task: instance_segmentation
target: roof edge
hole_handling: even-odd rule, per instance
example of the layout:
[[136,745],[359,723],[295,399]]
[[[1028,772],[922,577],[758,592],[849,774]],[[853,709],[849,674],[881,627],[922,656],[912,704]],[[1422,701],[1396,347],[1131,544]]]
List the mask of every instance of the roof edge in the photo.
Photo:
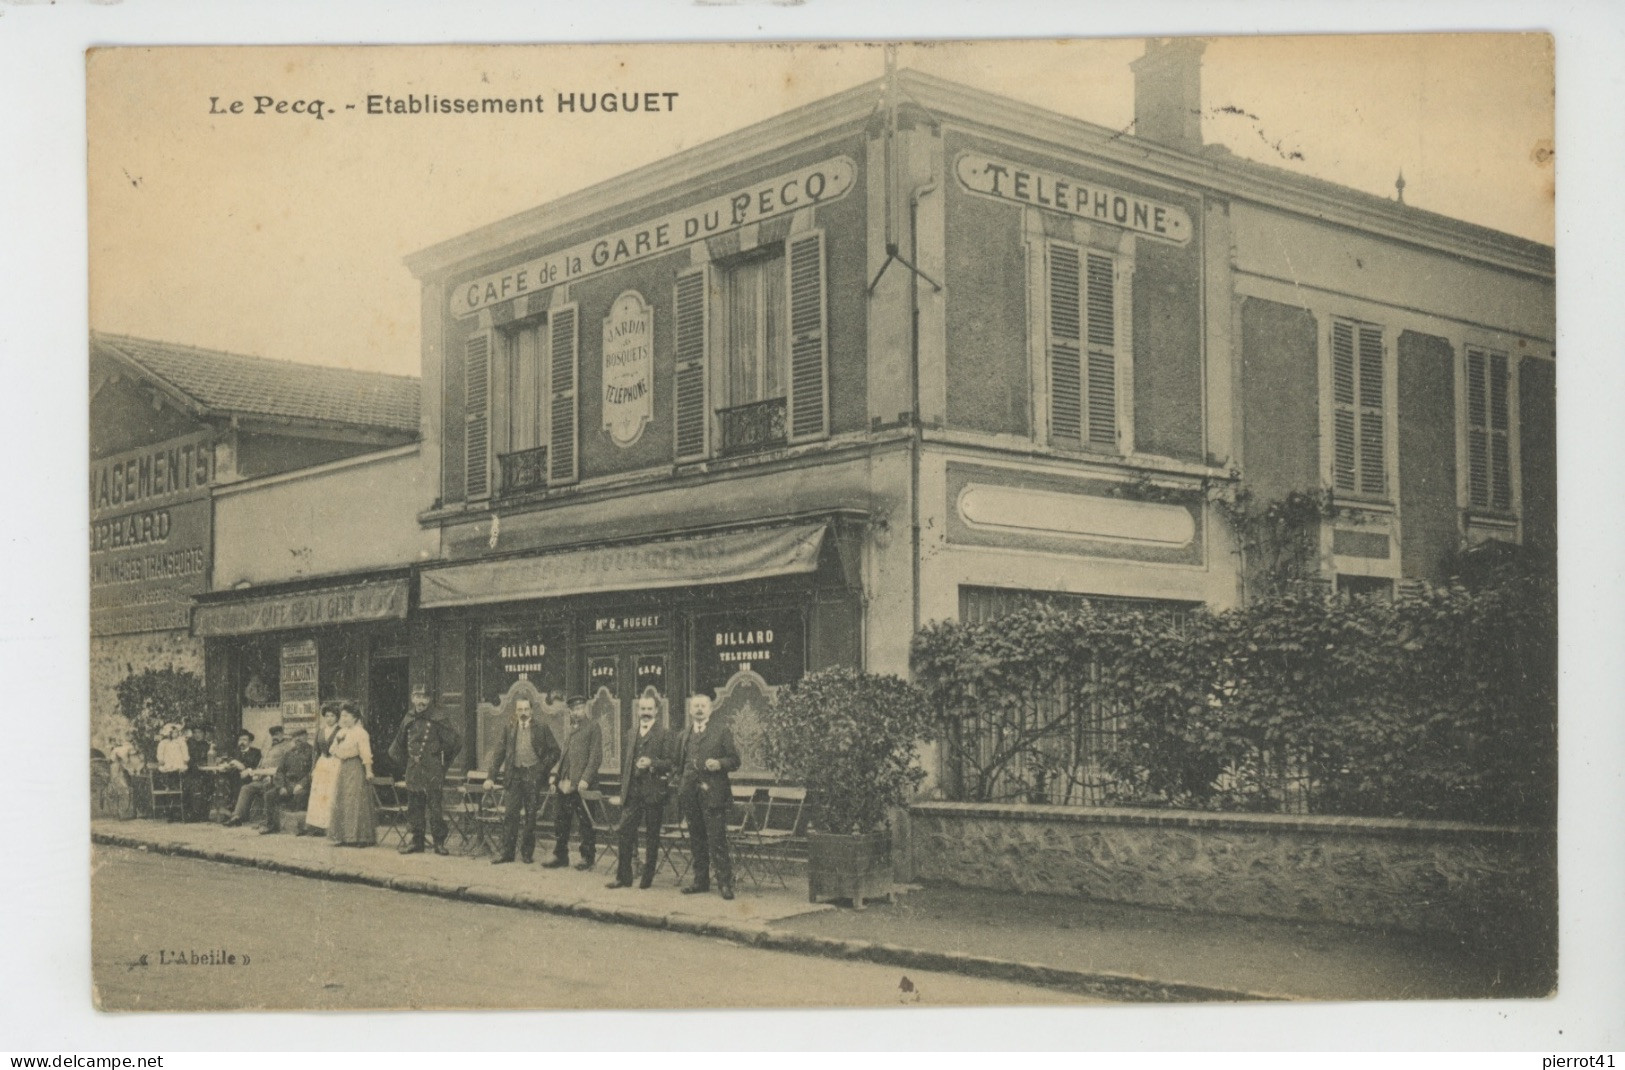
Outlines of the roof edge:
[[868,117],[879,103],[880,79],[875,79],[716,138],[419,250],[402,258],[407,268],[420,280],[451,272],[475,260],[492,257],[580,225],[610,201],[618,203],[657,195],[671,184],[689,181],[744,162],[774,146],[818,135]]

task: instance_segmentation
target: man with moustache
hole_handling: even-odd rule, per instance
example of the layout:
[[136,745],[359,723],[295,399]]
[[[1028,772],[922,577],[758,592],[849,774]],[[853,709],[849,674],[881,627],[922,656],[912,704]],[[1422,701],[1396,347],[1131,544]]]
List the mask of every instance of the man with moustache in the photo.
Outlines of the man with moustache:
[[711,726],[712,702],[706,695],[693,695],[688,701],[689,729],[683,734],[679,756],[679,806],[689,829],[694,875],[692,882],[681,889],[683,895],[709,892],[711,871],[715,870],[719,893],[724,900],[734,899],[733,878],[727,840],[727,817],[732,798],[730,774],[741,766],[741,758],[730,731],[724,726]]
[[495,778],[502,777],[505,785],[505,807],[502,845],[492,865],[514,862],[516,846],[524,863],[529,864],[534,858],[536,823],[548,771],[559,761],[560,750],[549,727],[532,717],[532,704],[528,698],[520,697],[514,701],[515,713],[505,726],[502,737],[489,765],[490,775],[483,785],[487,791],[493,790]]
[[655,698],[646,696],[637,700],[638,735],[627,745],[622,771],[622,815],[616,830],[618,849],[617,877],[606,886],[613,889],[630,887],[640,826],[645,830],[645,856],[639,887],[646,890],[651,886],[658,860],[659,840],[669,776],[673,767],[671,734],[657,723],[658,704]]

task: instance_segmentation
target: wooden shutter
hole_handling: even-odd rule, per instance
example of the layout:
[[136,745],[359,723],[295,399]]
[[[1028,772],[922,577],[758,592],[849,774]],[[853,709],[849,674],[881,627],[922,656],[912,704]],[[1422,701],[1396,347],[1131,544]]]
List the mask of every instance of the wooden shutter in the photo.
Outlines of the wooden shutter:
[[465,344],[465,425],[464,452],[466,499],[472,501],[487,498],[490,493],[490,394],[491,334],[483,330],[471,336]]
[[1332,374],[1334,434],[1334,485],[1337,490],[1379,496],[1386,494],[1385,413],[1383,399],[1385,354],[1380,326],[1335,320],[1332,327]]
[[1510,457],[1510,411],[1508,358],[1503,354],[1469,348],[1467,356],[1469,499],[1471,505],[1506,510],[1511,510]]
[[826,278],[823,233],[813,232],[790,239],[788,254],[788,271],[790,346],[790,376],[787,420],[790,440],[794,441],[822,437],[828,434],[828,359]]
[[707,334],[706,330],[707,272],[702,268],[679,277],[675,285],[674,308],[675,359],[674,410],[675,458],[681,460],[704,457],[707,453],[709,420],[706,376]]
[[561,485],[575,482],[579,477],[578,450],[578,394],[577,385],[578,363],[578,311],[573,305],[553,311],[550,316],[550,392],[548,470],[548,485]]
[[1370,325],[1361,325],[1358,333],[1360,429],[1360,489],[1362,493],[1381,496],[1386,492],[1385,415],[1383,406],[1384,354],[1380,328]]
[[1495,509],[1510,510],[1512,506],[1510,474],[1510,418],[1508,357],[1493,352],[1490,356],[1489,388],[1491,445],[1491,504]]
[[1086,296],[1088,352],[1087,372],[1088,438],[1091,444],[1117,449],[1117,367],[1115,262],[1110,256],[1088,253],[1087,261]]
[[1356,401],[1354,328],[1352,324],[1336,320],[1332,327],[1332,377],[1334,420],[1334,485],[1337,490],[1352,492],[1356,491],[1355,405]]
[[1050,381],[1050,425],[1052,437],[1081,444],[1083,436],[1083,385],[1081,360],[1082,340],[1082,310],[1080,306],[1080,258],[1076,247],[1051,241],[1048,245],[1048,365]]

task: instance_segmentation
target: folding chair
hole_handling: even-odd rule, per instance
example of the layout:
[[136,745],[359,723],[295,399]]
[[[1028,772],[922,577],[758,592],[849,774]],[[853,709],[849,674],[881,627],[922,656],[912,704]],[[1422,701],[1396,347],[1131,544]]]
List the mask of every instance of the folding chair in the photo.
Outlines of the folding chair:
[[105,758],[91,758],[91,805],[93,818],[108,816],[112,809],[109,803],[109,791],[112,779],[111,762]]
[[675,791],[668,798],[660,836],[660,864],[671,868],[675,878],[680,881],[684,878],[692,864],[685,821],[681,813]]
[[483,771],[471,770],[463,778],[447,775],[446,800],[445,808],[449,829],[458,836],[458,850],[466,850],[470,854],[478,854],[487,845],[478,821],[480,803],[484,793],[483,782],[487,776]]
[[380,843],[385,843],[391,838],[400,843],[405,843],[408,835],[406,803],[400,789],[405,785],[385,776],[375,776],[368,779],[374,793],[377,821],[386,831],[379,839]]
[[785,872],[790,860],[791,848],[805,843],[807,793],[805,787],[775,787],[766,788],[767,804],[753,835],[762,868],[782,887],[786,887]]
[[184,818],[184,795],[183,774],[176,772],[163,772],[153,771],[148,774],[149,779],[152,816],[156,819],[160,818],[173,821],[178,821]]
[[505,787],[499,784],[487,789],[483,787],[484,776],[482,777],[475,800],[475,814],[479,840],[482,846],[494,854],[500,850],[506,817]]
[[595,860],[616,858],[618,854],[618,843],[616,835],[616,822],[612,819],[619,814],[619,806],[612,807],[608,799],[601,791],[589,790],[580,793],[592,822],[595,838],[597,842]]
[[758,835],[759,823],[756,807],[756,798],[761,789],[755,786],[734,785],[732,789],[732,797],[727,823],[727,833],[736,874],[743,873],[758,890],[762,882],[757,872],[768,867],[762,855],[763,842]]

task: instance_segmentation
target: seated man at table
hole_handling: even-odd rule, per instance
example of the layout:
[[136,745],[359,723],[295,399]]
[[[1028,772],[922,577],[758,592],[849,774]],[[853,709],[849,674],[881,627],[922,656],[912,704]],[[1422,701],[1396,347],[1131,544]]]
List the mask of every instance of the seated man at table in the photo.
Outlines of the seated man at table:
[[223,822],[228,826],[239,826],[246,820],[253,800],[263,797],[278,763],[288,746],[282,726],[276,725],[269,730],[270,747],[257,766],[243,769],[240,774],[242,780],[233,814]]
[[284,807],[292,806],[302,811],[308,797],[315,760],[315,752],[305,728],[299,727],[289,732],[289,741],[279,757],[263,792],[265,821],[261,834],[273,834],[280,831],[281,813]]

